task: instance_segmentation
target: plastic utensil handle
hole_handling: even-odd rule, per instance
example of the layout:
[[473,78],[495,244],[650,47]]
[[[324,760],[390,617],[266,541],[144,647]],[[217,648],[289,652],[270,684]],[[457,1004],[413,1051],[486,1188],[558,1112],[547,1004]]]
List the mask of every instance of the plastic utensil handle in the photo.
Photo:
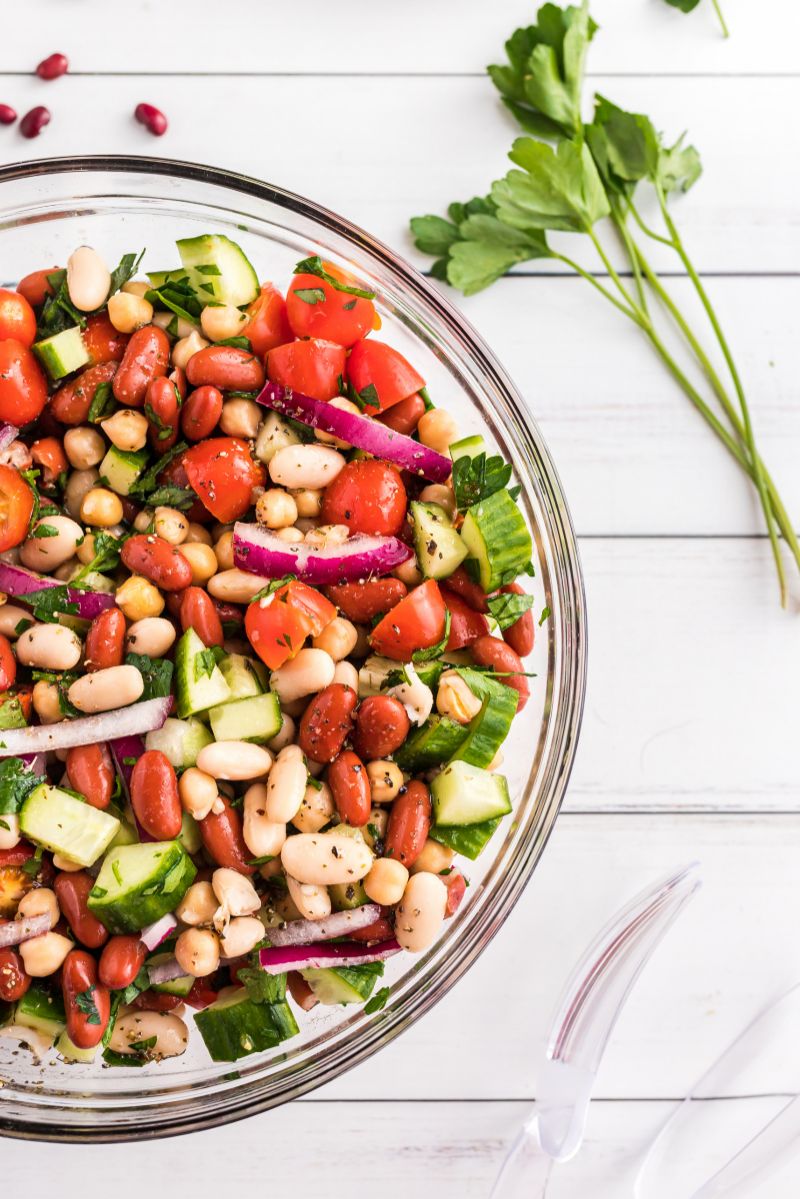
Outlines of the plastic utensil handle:
[[751,1191],[751,1186],[754,1180],[764,1181],[767,1176],[800,1150],[800,1095],[788,1102],[784,1108],[723,1167],[694,1193],[691,1199],[718,1199],[722,1196],[740,1195],[744,1199]]
[[542,1152],[536,1130],[536,1116],[534,1112],[519,1132],[505,1158],[491,1193],[491,1199],[544,1199],[554,1160]]

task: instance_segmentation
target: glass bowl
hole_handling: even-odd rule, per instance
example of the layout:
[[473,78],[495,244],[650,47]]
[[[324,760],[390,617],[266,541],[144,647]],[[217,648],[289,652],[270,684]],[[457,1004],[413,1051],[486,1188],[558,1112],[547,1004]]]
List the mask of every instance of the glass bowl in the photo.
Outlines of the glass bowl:
[[185,1133],[258,1113],[322,1085],[375,1053],[439,1001],[475,960],[504,921],[535,868],[559,810],[575,752],[584,695],[586,651],[585,599],[575,538],[558,476],[542,437],[517,390],[480,337],[436,289],[391,250],[360,229],[306,199],[254,179],[203,166],[149,158],[103,156],[42,160],[0,168],[0,257],[3,280],[13,282],[34,269],[63,263],[74,246],[91,243],[113,266],[124,252],[147,248],[145,264],[150,270],[176,266],[175,239],[208,231],[224,232],[241,245],[262,279],[271,278],[285,288],[295,262],[314,253],[349,267],[377,292],[383,337],[406,354],[427,380],[432,399],[454,413],[463,435],[479,433],[513,464],[521,504],[535,536],[535,614],[548,607],[531,660],[532,696],[503,750],[515,808],[469,873],[471,883],[465,902],[432,948],[421,956],[398,955],[386,963],[390,1000],[381,1012],[367,1016],[361,1008],[317,1008],[300,1020],[301,1035],[275,1051],[227,1064],[211,1063],[197,1034],[185,1056],[131,1070],[59,1062],[52,1053],[40,1063],[12,1040],[0,1038],[0,1132],[41,1140],[114,1141]]

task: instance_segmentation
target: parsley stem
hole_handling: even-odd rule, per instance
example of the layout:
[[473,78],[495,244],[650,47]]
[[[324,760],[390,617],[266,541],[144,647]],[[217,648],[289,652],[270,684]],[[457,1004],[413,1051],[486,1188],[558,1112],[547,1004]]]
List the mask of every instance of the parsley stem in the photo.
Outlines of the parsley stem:
[[588,234],[608,274],[633,311],[640,317],[645,315],[637,306],[607,256],[592,226],[587,226],[585,230]]
[[648,315],[648,302],[642,279],[642,270],[638,255],[627,225],[626,216],[619,203],[612,198],[611,201],[612,219],[625,248],[632,265],[634,278],[640,307],[644,313]]
[[727,26],[718,0],[712,0],[713,6],[717,15],[724,37],[727,38],[730,36],[729,31]]
[[589,272],[567,256],[554,250],[551,257],[563,263],[587,281],[615,307],[627,317],[639,323],[632,309],[621,302]]

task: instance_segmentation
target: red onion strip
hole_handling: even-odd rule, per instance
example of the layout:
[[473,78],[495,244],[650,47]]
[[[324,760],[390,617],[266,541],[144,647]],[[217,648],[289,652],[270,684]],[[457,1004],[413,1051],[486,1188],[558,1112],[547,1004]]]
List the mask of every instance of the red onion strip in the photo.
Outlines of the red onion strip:
[[52,926],[51,914],[46,913],[41,915],[0,923],[0,947],[8,947],[13,946],[48,932]]
[[370,578],[386,574],[412,556],[411,548],[395,537],[357,535],[340,544],[318,550],[301,543],[293,544],[283,541],[272,531],[256,524],[237,522],[234,529],[234,559],[236,567],[265,578],[278,578],[290,573],[313,585],[333,584]]
[[142,929],[139,935],[141,940],[149,951],[153,952],[172,932],[177,926],[177,920],[173,914],[169,913]]
[[381,915],[381,907],[376,904],[365,904],[353,909],[334,913],[322,920],[295,920],[278,927],[267,929],[268,939],[273,947],[306,945],[343,936],[366,927],[378,920]]
[[[65,585],[57,580],[37,574],[17,565],[0,560],[0,590],[25,602],[30,600],[31,595],[36,592]],[[67,587],[67,601],[77,607],[76,615],[89,620],[108,608],[116,606],[114,596],[106,593],[81,590]]]
[[0,732],[0,758],[16,757],[112,740],[116,737],[144,733],[161,727],[170,711],[172,698],[168,696],[133,704],[128,707],[53,724],[6,730]]
[[393,939],[371,947],[353,942],[330,944],[313,944],[307,946],[266,948],[259,951],[260,967],[270,974],[278,974],[284,971],[333,967],[347,967],[386,959],[401,950],[399,943]]

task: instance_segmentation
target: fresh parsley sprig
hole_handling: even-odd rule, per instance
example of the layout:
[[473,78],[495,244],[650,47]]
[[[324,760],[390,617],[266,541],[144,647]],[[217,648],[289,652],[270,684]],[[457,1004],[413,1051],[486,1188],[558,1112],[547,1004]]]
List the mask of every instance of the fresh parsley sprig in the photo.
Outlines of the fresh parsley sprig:
[[[698,5],[701,0],[666,0],[666,3],[684,13],[688,13],[694,10]],[[728,28],[718,0],[712,0],[713,7],[717,16],[724,37],[727,38],[730,36]]]
[[512,469],[500,456],[489,456],[483,451],[473,457],[467,455],[457,458],[453,463],[452,480],[457,509],[462,512],[506,487],[511,479]]

